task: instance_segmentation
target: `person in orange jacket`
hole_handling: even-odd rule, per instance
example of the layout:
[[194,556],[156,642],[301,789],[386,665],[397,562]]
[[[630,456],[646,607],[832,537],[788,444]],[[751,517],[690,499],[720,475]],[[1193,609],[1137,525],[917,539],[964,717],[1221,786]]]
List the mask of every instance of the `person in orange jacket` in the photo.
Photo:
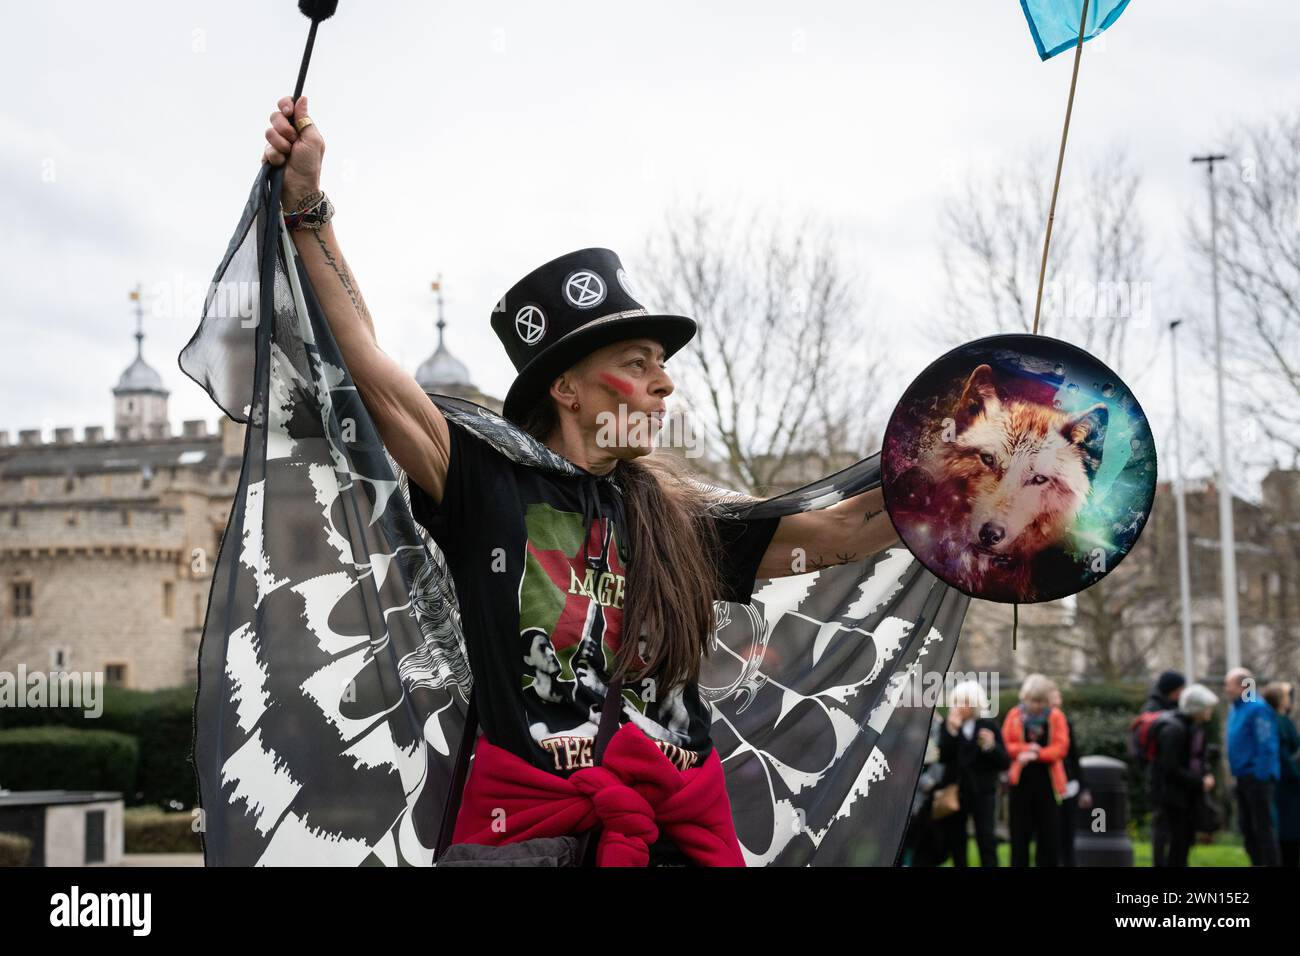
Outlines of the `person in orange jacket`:
[[1038,867],[1059,865],[1060,805],[1066,794],[1068,784],[1064,761],[1069,749],[1069,729],[1063,712],[1049,704],[1054,683],[1044,675],[1035,673],[1025,678],[1020,691],[1020,704],[1011,710],[1004,721],[1002,733],[1011,764],[1008,774],[1011,790],[1009,810],[1012,866],[1028,866],[1030,842],[1036,846],[1035,862]]

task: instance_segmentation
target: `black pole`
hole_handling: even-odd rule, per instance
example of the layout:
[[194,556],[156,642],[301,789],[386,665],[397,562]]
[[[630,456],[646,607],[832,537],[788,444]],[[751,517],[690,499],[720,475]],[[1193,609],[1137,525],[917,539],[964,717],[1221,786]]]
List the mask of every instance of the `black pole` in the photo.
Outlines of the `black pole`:
[[[319,23],[335,14],[338,0],[299,0],[298,5],[300,12],[311,20],[311,25],[302,57],[293,95],[294,104],[301,97]],[[269,183],[273,208],[278,206],[285,169],[285,163],[272,168]]]
[[318,20],[312,20],[293,95],[294,102],[301,96],[310,59],[319,22]]

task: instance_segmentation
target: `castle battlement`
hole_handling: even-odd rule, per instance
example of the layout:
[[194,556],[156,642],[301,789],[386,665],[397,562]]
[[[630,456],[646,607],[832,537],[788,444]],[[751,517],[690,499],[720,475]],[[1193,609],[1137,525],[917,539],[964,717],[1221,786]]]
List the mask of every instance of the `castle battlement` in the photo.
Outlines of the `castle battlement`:
[[171,439],[181,441],[217,437],[224,431],[228,420],[222,419],[215,430],[210,430],[207,419],[191,419],[182,421],[181,433],[173,433],[169,422],[165,421],[152,423],[146,434],[130,433],[106,437],[104,425],[88,425],[83,427],[81,439],[77,440],[75,427],[55,427],[48,438],[42,428],[19,429],[12,435],[7,429],[0,429],[0,449],[24,447],[130,444]]

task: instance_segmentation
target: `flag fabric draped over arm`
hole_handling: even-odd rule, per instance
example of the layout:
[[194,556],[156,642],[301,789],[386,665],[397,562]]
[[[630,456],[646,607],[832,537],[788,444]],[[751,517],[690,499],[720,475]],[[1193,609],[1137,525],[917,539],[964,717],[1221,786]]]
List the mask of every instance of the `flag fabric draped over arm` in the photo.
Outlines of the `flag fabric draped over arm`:
[[[1021,0],[1021,5],[1026,17],[1040,58],[1044,60],[1077,46],[1084,0]],[[1129,0],[1090,0],[1084,32],[1084,42],[1097,36],[1113,24],[1127,7]]]
[[[406,478],[387,452],[353,384],[282,221],[271,167],[263,167],[206,298],[203,317],[179,364],[230,417],[247,425],[241,478],[216,563],[199,653],[199,681],[194,714],[194,752],[207,865],[430,865],[464,720],[471,682],[455,589],[444,555],[411,514]],[[935,703],[921,688],[947,672],[968,600],[933,577],[901,546],[852,563],[756,583],[752,604],[720,602],[713,648],[700,677],[700,694],[714,706],[713,740],[723,764],[737,833],[748,865],[893,865],[899,852]],[[715,513],[741,518],[788,515],[822,508],[880,485],[878,454],[795,491],[762,500],[714,488]],[[571,475],[573,465],[491,410],[457,397],[429,394],[453,428],[467,429],[519,463]]]

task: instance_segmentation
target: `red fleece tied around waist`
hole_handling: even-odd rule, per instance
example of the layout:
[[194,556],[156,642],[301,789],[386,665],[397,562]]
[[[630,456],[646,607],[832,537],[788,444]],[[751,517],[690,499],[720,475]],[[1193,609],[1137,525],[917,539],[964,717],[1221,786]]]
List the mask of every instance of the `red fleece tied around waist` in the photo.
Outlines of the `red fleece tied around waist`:
[[[566,779],[536,767],[516,755],[479,737],[453,835],[453,842],[496,845],[581,832],[599,823],[602,827],[597,849],[596,866],[647,866],[650,845],[658,839],[661,829],[695,864],[707,866],[745,866],[735,830],[720,759],[713,749],[702,765],[681,772],[635,724],[624,724],[611,738],[600,765],[578,770]],[[503,813],[504,833],[492,829]]]

